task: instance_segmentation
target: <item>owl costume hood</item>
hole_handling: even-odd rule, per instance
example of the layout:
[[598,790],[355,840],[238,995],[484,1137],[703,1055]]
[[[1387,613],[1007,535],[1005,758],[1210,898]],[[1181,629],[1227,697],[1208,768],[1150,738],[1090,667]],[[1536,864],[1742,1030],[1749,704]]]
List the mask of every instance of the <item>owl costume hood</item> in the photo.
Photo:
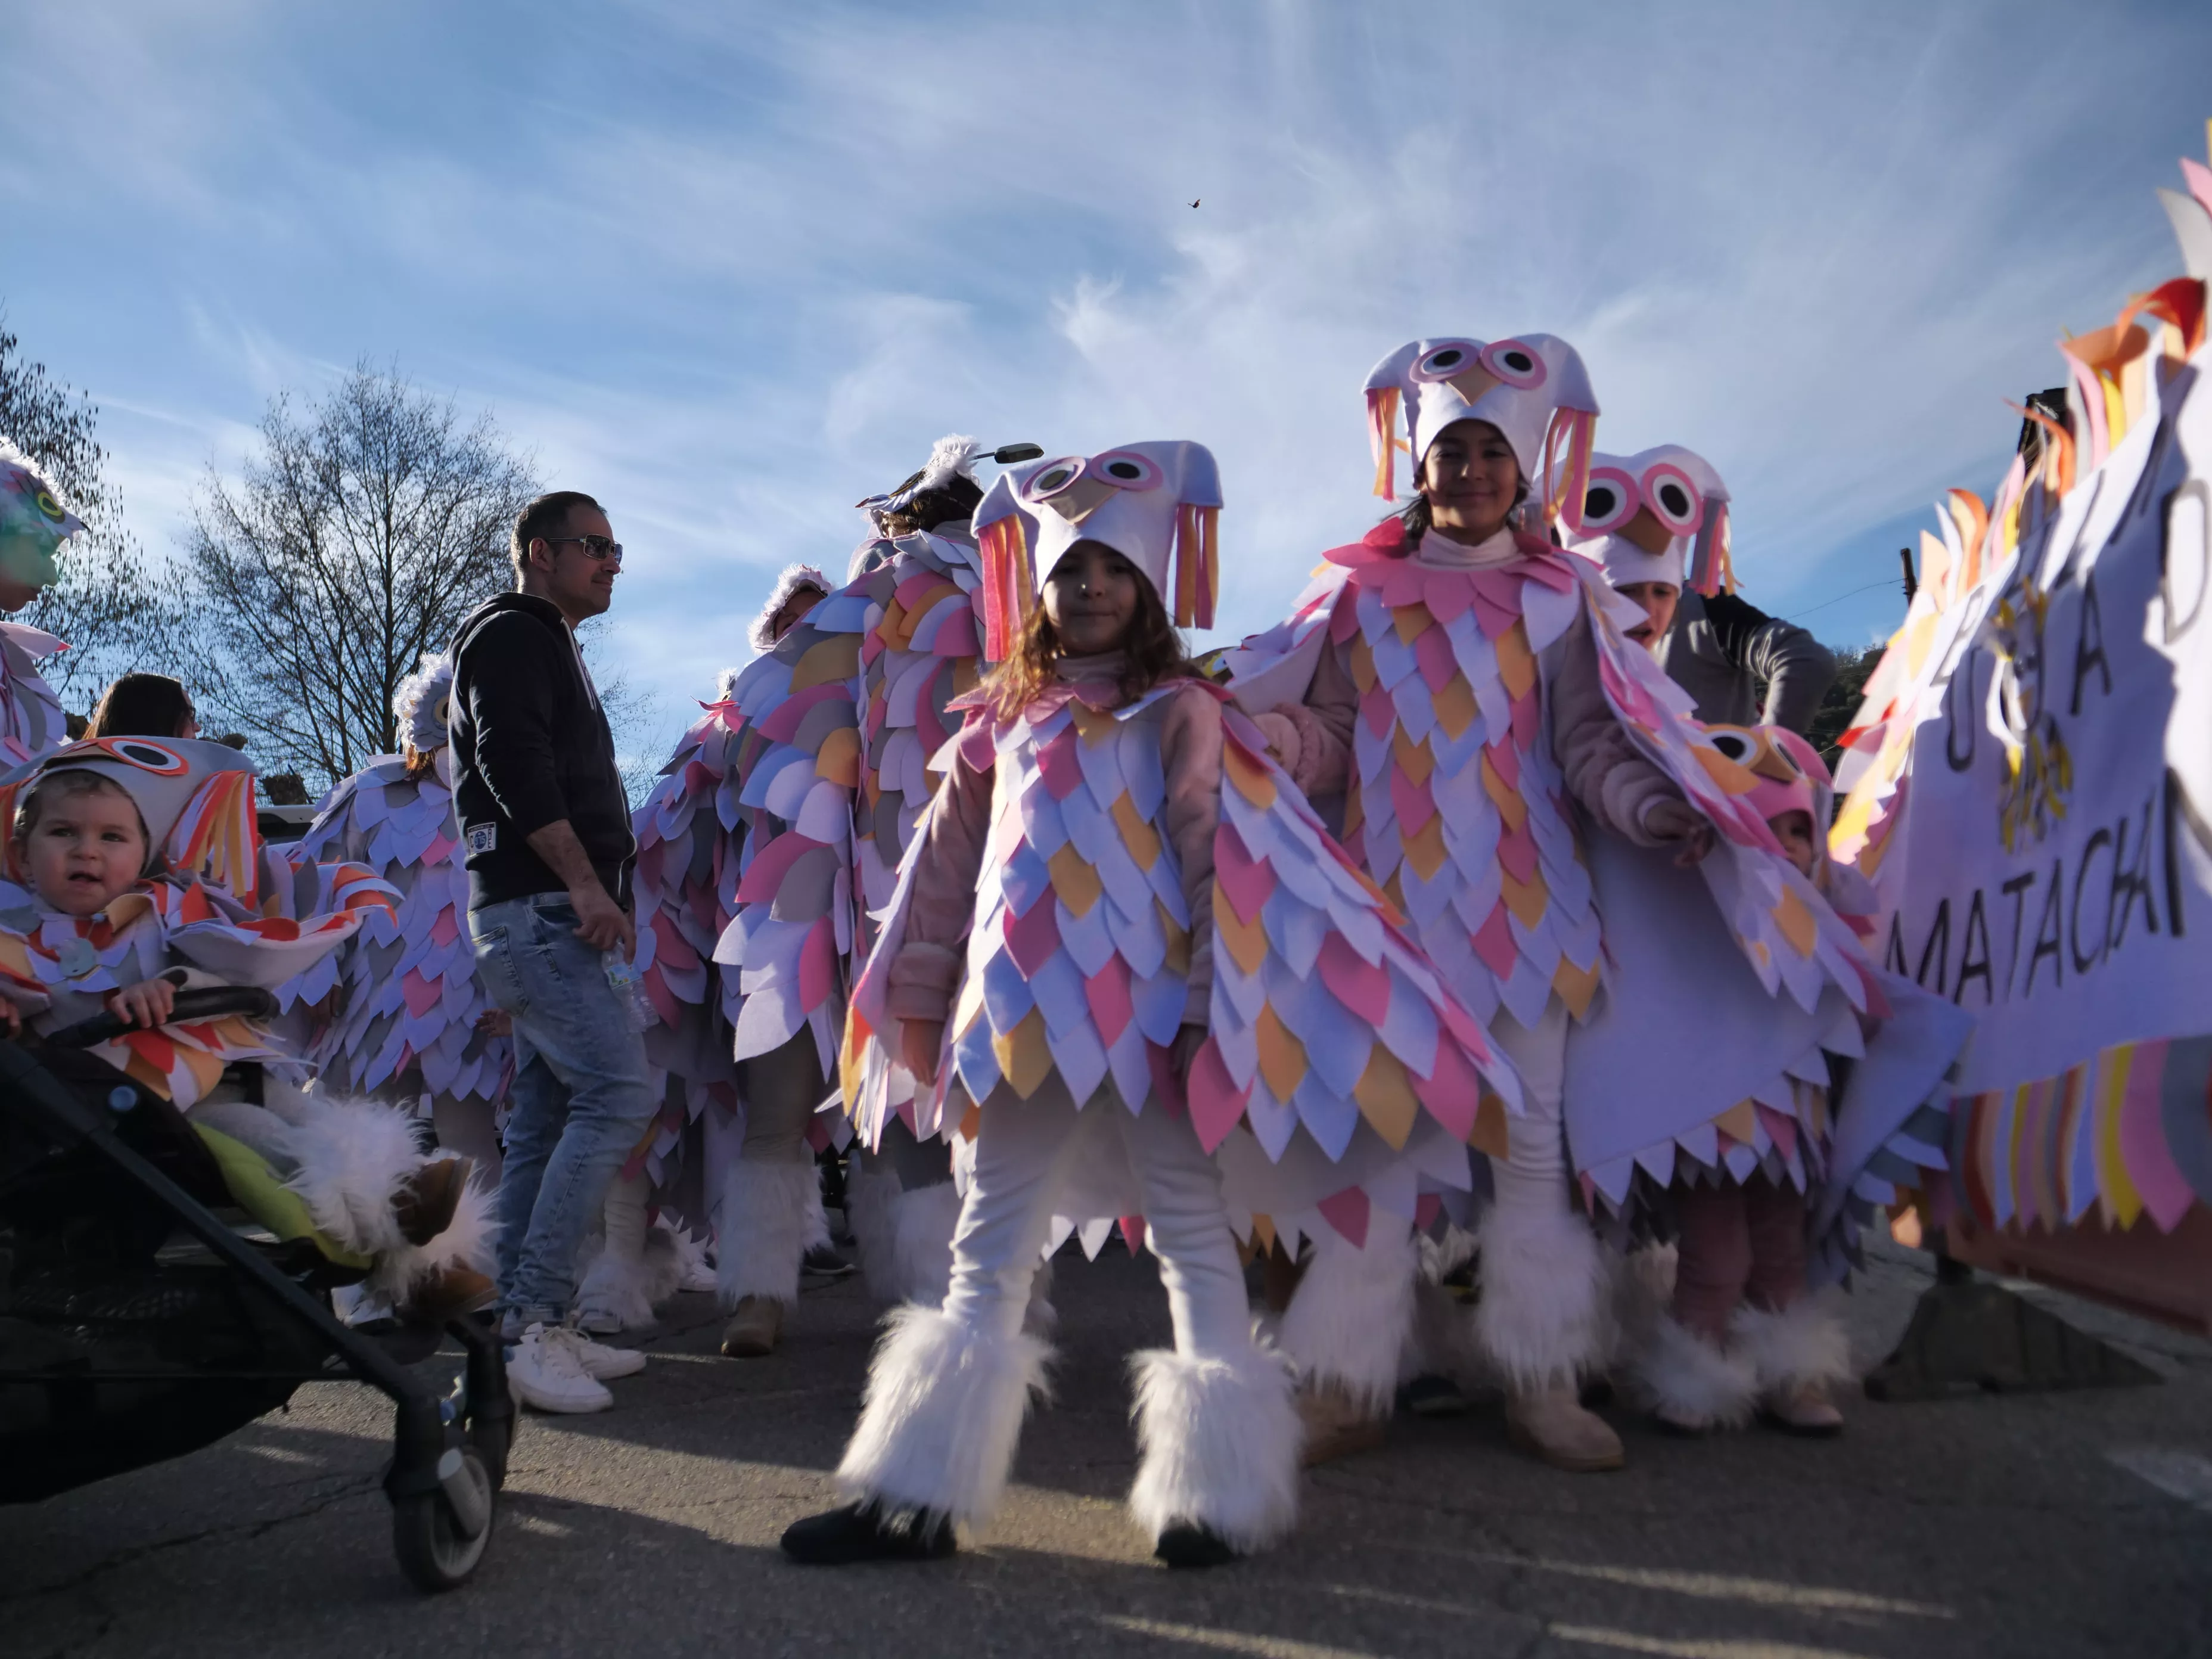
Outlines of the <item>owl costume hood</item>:
[[[1376,463],[1375,495],[1388,499],[1395,495],[1395,456],[1408,454],[1417,479],[1429,448],[1446,428],[1462,420],[1484,421],[1500,430],[1514,451],[1522,479],[1534,490],[1540,480],[1556,479],[1554,489],[1539,503],[1544,523],[1578,515],[1590,460],[1590,446],[1599,408],[1585,368],[1573,346],[1549,334],[1532,334],[1487,342],[1460,337],[1414,340],[1385,357],[1370,374],[1365,388],[1370,445]],[[1396,434],[1401,412],[1407,435]]]
[[1004,661],[1037,604],[1037,589],[1072,545],[1086,539],[1110,546],[1141,571],[1164,601],[1176,627],[1211,627],[1219,586],[1216,528],[1222,494],[1212,452],[1193,441],[1133,443],[1090,457],[1066,456],[1012,468],[995,479],[973,522],[982,556],[986,654]]
[[44,588],[59,579],[55,554],[61,543],[84,528],[81,520],[65,506],[55,490],[35,471],[28,458],[0,438],[0,574],[29,587]]
[[819,568],[800,562],[786,566],[748,630],[748,641],[757,653],[768,653],[778,641],[772,630],[775,619],[787,602],[799,592],[810,590],[824,598],[833,591],[833,585]]
[[453,670],[451,656],[444,652],[424,653],[416,672],[404,678],[394,691],[392,708],[404,747],[413,753],[428,756],[447,747],[449,742],[450,695]]
[[[1565,546],[1599,562],[1614,588],[1651,581],[1692,587],[1706,597],[1735,588],[1730,556],[1729,495],[1717,471],[1704,458],[1670,444],[1629,456],[1592,454],[1578,518],[1564,538]],[[1568,487],[1555,468],[1555,486]]]

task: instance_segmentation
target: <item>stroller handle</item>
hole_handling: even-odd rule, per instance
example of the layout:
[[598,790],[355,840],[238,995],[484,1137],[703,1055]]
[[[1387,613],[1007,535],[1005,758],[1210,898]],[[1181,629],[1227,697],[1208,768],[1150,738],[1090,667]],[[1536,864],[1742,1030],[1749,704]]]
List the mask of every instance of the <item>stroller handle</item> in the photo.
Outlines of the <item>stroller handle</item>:
[[[251,1018],[269,1018],[278,1012],[277,999],[268,990],[252,987],[216,987],[179,991],[175,997],[168,1024],[238,1015]],[[50,1032],[43,1040],[46,1047],[69,1049],[88,1048],[120,1036],[137,1028],[131,1021],[112,1012],[104,1012]]]

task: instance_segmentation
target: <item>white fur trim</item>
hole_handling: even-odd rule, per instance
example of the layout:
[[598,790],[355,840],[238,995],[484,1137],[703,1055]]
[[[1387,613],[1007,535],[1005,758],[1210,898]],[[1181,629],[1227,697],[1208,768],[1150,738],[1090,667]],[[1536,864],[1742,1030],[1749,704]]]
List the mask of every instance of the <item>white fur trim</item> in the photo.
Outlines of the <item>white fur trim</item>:
[[1023,1328],[1026,1334],[1042,1340],[1049,1340],[1056,1331],[1059,1317],[1056,1308],[1050,1297],[1054,1280],[1054,1261],[1048,1257],[1040,1262],[1031,1279],[1029,1297],[1024,1310]]
[[802,588],[813,587],[825,599],[836,589],[819,568],[799,562],[787,566],[779,574],[775,586],[748,629],[748,641],[756,652],[763,653],[772,649],[777,641],[769,631],[774,618],[789,599]]
[[797,1303],[801,1260],[809,1250],[830,1242],[817,1169],[811,1157],[804,1161],[732,1161],[725,1176],[717,1248],[719,1293],[723,1305],[732,1309],[746,1296],[757,1296],[790,1305]]
[[603,1312],[611,1316],[623,1329],[635,1329],[654,1323],[657,1306],[674,1295],[683,1281],[684,1267],[674,1233],[654,1227],[635,1251],[602,1248],[586,1250],[575,1299],[580,1313]]
[[453,672],[452,659],[444,652],[424,653],[415,672],[404,678],[395,690],[392,705],[402,742],[425,755],[447,744],[448,741],[448,721],[439,715],[450,691]]
[[[896,1277],[902,1298],[926,1306],[941,1306],[949,1291],[952,1267],[952,1241],[963,1202],[953,1182],[948,1179],[901,1193],[891,1206]],[[1032,1283],[1033,1302],[1040,1279],[1049,1291],[1049,1269],[1041,1269]]]
[[499,1231],[495,1193],[474,1174],[464,1188],[451,1223],[423,1247],[399,1246],[379,1254],[365,1288],[382,1294],[397,1306],[435,1271],[448,1267],[461,1267],[489,1275],[495,1273],[495,1247]]
[[287,1143],[298,1167],[287,1184],[302,1199],[320,1231],[349,1251],[374,1256],[406,1249],[392,1206],[402,1183],[425,1162],[407,1115],[375,1100],[347,1100],[318,1093],[301,1097],[307,1107],[301,1122],[288,1126]]
[[873,1502],[896,1513],[927,1510],[968,1525],[986,1521],[999,1505],[1031,1397],[1043,1395],[1048,1346],[1025,1334],[998,1339],[935,1310],[908,1305],[893,1310],[884,1320],[885,1334],[872,1359],[860,1419],[836,1473],[841,1493],[849,1502]]
[[1732,1316],[1731,1328],[1738,1350],[1754,1370],[1759,1389],[1771,1389],[1811,1382],[1841,1385],[1854,1376],[1848,1333],[1841,1317],[1840,1292],[1832,1289],[1803,1296],[1778,1314],[1740,1305]]
[[1195,1357],[1158,1349],[1131,1357],[1140,1466],[1128,1500],[1136,1520],[1153,1539],[1177,1522],[1202,1524],[1241,1553],[1250,1553],[1285,1537],[1295,1525],[1303,1428],[1292,1399],[1292,1378],[1280,1356],[1256,1346],[1235,1358]]
[[1479,1227],[1480,1291],[1474,1319],[1480,1348],[1501,1380],[1517,1393],[1571,1385],[1601,1362],[1609,1341],[1611,1277],[1604,1250],[1585,1222],[1567,1207],[1563,1195],[1557,1208],[1492,1207]]
[[1639,1393],[1648,1403],[1726,1427],[1741,1426],[1752,1415],[1759,1385],[1753,1364],[1741,1351],[1724,1350],[1688,1329],[1667,1313],[1661,1312],[1650,1326],[1648,1340],[1636,1352],[1633,1373]]
[[1279,1322],[1278,1340],[1304,1380],[1334,1388],[1376,1415],[1388,1414],[1394,1398],[1401,1355],[1413,1332],[1418,1251],[1403,1225],[1377,1211],[1364,1249],[1326,1229],[1315,1235],[1313,1255]]

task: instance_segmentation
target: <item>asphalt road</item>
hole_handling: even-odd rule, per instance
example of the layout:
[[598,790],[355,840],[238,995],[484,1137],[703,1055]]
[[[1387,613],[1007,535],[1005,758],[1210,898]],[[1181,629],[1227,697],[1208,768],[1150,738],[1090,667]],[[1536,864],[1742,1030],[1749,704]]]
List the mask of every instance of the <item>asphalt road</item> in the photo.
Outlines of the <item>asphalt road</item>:
[[[416,1597],[394,1565],[379,1479],[391,1413],[368,1389],[322,1384],[216,1448],[36,1505],[0,1511],[0,1653],[30,1656],[619,1655],[891,1654],[1262,1655],[1676,1656],[1680,1659],[2212,1654],[2212,1346],[2052,1298],[2166,1376],[2163,1386],[1903,1406],[1849,1400],[1844,1439],[1809,1444],[1759,1430],[1703,1443],[1666,1439],[1621,1411],[1631,1467],[1617,1475],[1564,1477],[1515,1455],[1494,1410],[1443,1423],[1400,1419],[1385,1449],[1310,1474],[1298,1533],[1270,1555],[1206,1575],[1158,1570],[1119,1504],[1133,1468],[1121,1357],[1164,1337],[1165,1314],[1150,1262],[1117,1255],[1061,1268],[1058,1401],[1030,1425],[1006,1512],[955,1562],[823,1571],[787,1565],[775,1547],[781,1528],[830,1498],[828,1474],[853,1419],[875,1310],[853,1281],[809,1292],[773,1359],[722,1361],[709,1299],[681,1297],[642,1376],[615,1384],[618,1408],[594,1418],[528,1418],[518,1436],[496,1537],[476,1582],[441,1599]],[[1853,1302],[1856,1344],[1869,1361],[1887,1348],[1923,1280],[1908,1257],[1879,1260]]]

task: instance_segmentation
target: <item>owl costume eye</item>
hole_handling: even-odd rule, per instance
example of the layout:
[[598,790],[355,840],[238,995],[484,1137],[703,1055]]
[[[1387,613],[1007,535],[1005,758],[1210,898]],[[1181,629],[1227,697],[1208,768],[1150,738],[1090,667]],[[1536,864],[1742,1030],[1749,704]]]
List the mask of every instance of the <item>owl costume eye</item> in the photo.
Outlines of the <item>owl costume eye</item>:
[[1532,348],[1519,340],[1509,339],[1492,343],[1482,348],[1478,356],[1482,367],[1502,383],[1523,392],[1541,386],[1547,378],[1547,370],[1540,356]]
[[1632,518],[1642,503],[1638,485],[1630,474],[1617,466],[1593,466],[1583,501],[1581,531],[1589,535],[1609,533]]
[[179,776],[190,769],[190,763],[185,756],[162,744],[143,738],[131,737],[94,740],[95,745],[112,757],[157,776]]
[[1671,462],[1660,462],[1644,473],[1641,492],[1644,504],[1673,536],[1693,534],[1704,517],[1703,495],[1686,471]]
[[1151,459],[1131,450],[1116,450],[1094,457],[1087,463],[1087,473],[1126,490],[1150,490],[1158,488],[1164,480],[1161,468]]
[[1748,764],[1757,750],[1758,745],[1750,734],[1738,728],[1716,726],[1709,729],[1708,734],[1714,747],[1728,758],[1740,765]]
[[1416,381],[1432,384],[1444,382],[1481,362],[1482,343],[1473,340],[1453,340],[1437,344],[1422,356],[1410,373]]
[[1024,498],[1035,501],[1043,501],[1065,492],[1085,475],[1087,463],[1083,457],[1065,457],[1047,463],[1027,480],[1021,491]]
[[36,507],[42,515],[53,524],[58,526],[68,516],[66,511],[52,494],[42,489],[35,493],[34,500]]

